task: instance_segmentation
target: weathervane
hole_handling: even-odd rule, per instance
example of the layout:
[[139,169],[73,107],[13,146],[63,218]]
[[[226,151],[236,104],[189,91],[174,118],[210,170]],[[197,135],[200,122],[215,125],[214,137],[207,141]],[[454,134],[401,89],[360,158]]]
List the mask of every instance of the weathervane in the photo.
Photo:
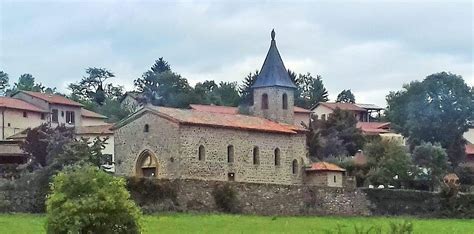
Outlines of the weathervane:
[[275,39],[275,33],[274,29],[272,29],[271,34],[272,41],[276,40]]

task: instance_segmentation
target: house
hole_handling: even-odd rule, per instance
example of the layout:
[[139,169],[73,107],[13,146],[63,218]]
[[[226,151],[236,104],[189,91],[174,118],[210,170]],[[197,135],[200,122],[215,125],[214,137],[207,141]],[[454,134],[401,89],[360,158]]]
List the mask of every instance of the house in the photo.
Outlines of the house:
[[103,125],[98,125],[80,126],[76,128],[76,137],[81,138],[86,138],[91,141],[97,137],[102,140],[106,139],[105,145],[103,151],[102,149],[102,154],[107,157],[107,161],[105,165],[103,165],[107,170],[113,172],[114,170],[114,160],[115,162],[114,153],[114,137],[112,129],[112,124],[101,124]]
[[404,137],[400,134],[396,133],[391,130],[391,123],[389,122],[357,122],[356,127],[359,128],[366,137],[380,137],[381,139],[390,141],[395,142],[401,145],[406,145],[406,142]]
[[305,168],[306,175],[311,175],[305,177],[305,184],[310,185],[316,186],[337,187],[343,187],[343,182],[344,174],[346,170],[334,164],[326,162],[316,162],[312,163],[310,167]]
[[[191,179],[276,184],[303,184],[305,179],[311,178],[315,174],[305,169],[309,162],[306,144],[306,130],[300,125],[295,124],[298,109],[294,107],[294,92],[296,87],[289,76],[276,46],[275,35],[272,30],[272,38],[267,55],[259,74],[252,87],[253,95],[253,102],[248,115],[238,114],[237,108],[206,105],[192,105],[190,109],[181,109],[148,105],[113,126],[115,147],[116,173],[120,175],[144,177],[153,177],[163,179]],[[305,111],[300,111],[305,115],[310,115]]]
[[351,111],[359,122],[372,122],[374,117],[373,118],[373,113],[376,113],[379,118],[380,116],[380,112],[384,109],[373,104],[358,104],[348,103],[326,102],[320,102],[314,106],[311,110],[315,116],[319,119],[324,120],[332,114],[334,110],[338,108],[342,110]]

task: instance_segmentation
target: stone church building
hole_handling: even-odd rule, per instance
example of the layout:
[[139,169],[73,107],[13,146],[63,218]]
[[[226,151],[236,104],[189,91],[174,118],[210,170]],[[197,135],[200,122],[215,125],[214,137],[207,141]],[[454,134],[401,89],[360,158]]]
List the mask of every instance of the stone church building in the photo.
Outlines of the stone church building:
[[[305,181],[313,181],[303,177],[315,175],[314,170],[305,174],[306,169],[311,167],[307,154],[305,128],[295,125],[294,114],[294,94],[296,87],[289,76],[276,46],[275,33],[272,31],[270,48],[259,74],[253,86],[253,104],[248,115],[231,112],[212,111],[213,107],[197,109],[182,109],[154,106],[146,106],[114,126],[116,173],[121,175],[153,177],[167,179],[192,179],[282,184],[301,184]],[[343,173],[339,169],[333,173]]]

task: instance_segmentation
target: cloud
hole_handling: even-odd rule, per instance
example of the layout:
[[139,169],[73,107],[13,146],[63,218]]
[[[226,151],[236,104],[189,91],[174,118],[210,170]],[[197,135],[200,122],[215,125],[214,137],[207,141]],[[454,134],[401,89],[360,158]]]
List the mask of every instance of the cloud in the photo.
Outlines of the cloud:
[[176,2],[156,1],[55,1],[51,2],[25,1],[1,1],[0,6],[0,70],[6,71],[14,81],[21,73],[31,72],[39,81],[48,86],[55,86],[64,91],[68,83],[79,80],[88,66],[106,67],[115,73],[114,83],[119,83],[129,89],[133,88],[133,81],[151,66],[156,59],[163,57],[171,64],[173,69],[187,78],[192,84],[209,79],[220,81],[240,81],[249,73],[261,67],[270,43],[269,31],[275,27],[278,47],[287,67],[299,73],[321,74],[332,99],[343,89],[352,89],[356,95],[357,100],[385,105],[385,95],[391,90],[399,90],[403,84],[413,80],[420,80],[430,74],[442,71],[450,71],[463,76],[468,84],[474,85],[472,50],[472,3],[468,1],[442,3],[429,1],[405,2],[344,1],[315,3],[311,2],[278,2],[272,1],[242,2],[186,1]]

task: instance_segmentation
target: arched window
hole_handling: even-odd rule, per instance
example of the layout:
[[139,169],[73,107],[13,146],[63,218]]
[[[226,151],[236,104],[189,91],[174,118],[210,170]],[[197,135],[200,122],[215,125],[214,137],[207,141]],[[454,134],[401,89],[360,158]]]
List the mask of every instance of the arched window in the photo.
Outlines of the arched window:
[[149,132],[149,126],[150,125],[146,124],[144,126],[144,132]]
[[293,159],[292,166],[292,172],[293,174],[297,174],[298,168],[298,163],[296,159],[294,161]]
[[199,161],[204,161],[205,159],[205,147],[202,145],[200,145],[198,151],[198,157]]
[[264,109],[268,109],[268,96],[265,92],[262,96],[261,105],[262,103],[261,108]]
[[233,145],[229,145],[227,148],[227,159],[228,163],[233,163],[234,161],[234,149]]
[[274,151],[274,164],[275,166],[279,166],[280,164],[280,152],[279,148],[276,148]]
[[284,93],[282,97],[282,108],[284,109],[288,109],[288,98],[286,93]]
[[260,163],[259,160],[259,149],[256,145],[253,150],[253,163],[254,165],[258,165]]

